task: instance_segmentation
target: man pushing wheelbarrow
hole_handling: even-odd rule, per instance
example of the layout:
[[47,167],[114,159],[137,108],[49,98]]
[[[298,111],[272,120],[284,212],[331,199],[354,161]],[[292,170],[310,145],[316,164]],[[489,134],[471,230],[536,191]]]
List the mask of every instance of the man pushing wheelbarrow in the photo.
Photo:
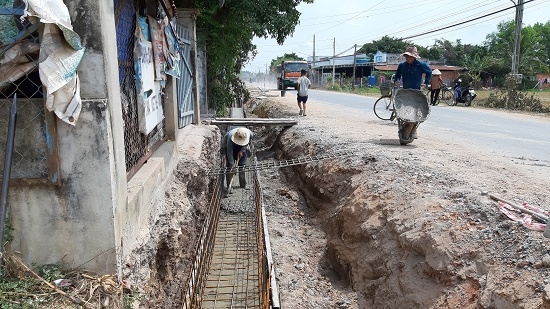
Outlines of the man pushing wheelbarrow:
[[[418,61],[420,57],[415,46],[409,46],[402,55],[405,57],[405,62],[400,63],[395,73],[393,82],[398,85],[401,80],[403,88],[398,90],[395,94],[394,101],[398,123],[400,144],[403,145],[410,143],[417,138],[417,129],[420,123],[426,120],[429,114],[429,106],[426,95],[420,89],[430,83],[432,75],[432,71],[426,63]],[[422,77],[423,73],[425,76],[424,84],[422,84]]]

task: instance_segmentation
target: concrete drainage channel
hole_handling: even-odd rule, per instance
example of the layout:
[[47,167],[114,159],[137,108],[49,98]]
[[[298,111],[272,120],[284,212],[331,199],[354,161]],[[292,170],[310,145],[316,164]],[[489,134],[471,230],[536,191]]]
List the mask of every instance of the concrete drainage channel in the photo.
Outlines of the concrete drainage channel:
[[[266,308],[275,309],[280,308],[279,295],[272,258],[264,207],[262,200],[262,187],[257,173],[261,170],[299,165],[326,159],[332,159],[353,154],[349,152],[339,152],[322,156],[298,158],[282,161],[258,161],[254,152],[246,168],[240,168],[239,173],[244,173],[248,187],[240,188],[239,181],[233,182],[231,193],[226,198],[222,197],[222,185],[226,173],[231,172],[223,167],[209,172],[210,176],[217,177],[209,207],[210,211],[204,223],[195,252],[195,258],[183,294],[183,308]],[[288,119],[272,120],[261,120],[228,119],[212,121],[212,124],[228,123],[232,124],[239,123],[250,125],[291,125]]]
[[231,194],[226,198],[222,198],[222,192],[223,174],[219,174],[212,197],[210,205],[210,212],[204,224],[196,251],[195,259],[184,292],[182,308],[279,308],[278,299],[278,293],[274,279],[273,266],[263,210],[261,186],[259,182],[257,171],[244,171],[248,184],[253,184],[247,188],[234,187]]
[[[238,174],[244,174],[248,187],[242,188],[234,181],[229,196],[222,198],[225,173],[232,172],[222,167],[221,171],[211,171],[210,176],[217,176],[217,181],[214,187],[210,204],[210,211],[203,226],[195,252],[195,258],[183,294],[183,308],[280,308],[278,293],[269,243],[268,231],[263,208],[261,187],[256,169],[240,170]],[[257,165],[254,153],[249,161],[249,165]],[[242,110],[232,111],[232,116],[242,115]],[[234,120],[226,119],[224,125]]]

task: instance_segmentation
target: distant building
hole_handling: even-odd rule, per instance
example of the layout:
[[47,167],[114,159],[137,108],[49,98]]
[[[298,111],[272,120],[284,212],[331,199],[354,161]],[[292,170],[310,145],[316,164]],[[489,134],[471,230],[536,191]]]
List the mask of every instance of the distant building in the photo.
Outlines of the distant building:
[[[389,53],[385,53],[378,51],[373,57],[373,61],[374,70],[383,73],[387,73],[384,75],[387,75],[395,72],[399,64],[405,61],[405,57],[401,54]],[[441,76],[444,83],[448,86],[453,86],[453,82],[459,75],[463,67],[455,66],[450,66],[446,65],[436,64],[438,62],[425,58],[419,58],[418,60],[422,62],[426,62],[430,67],[433,70],[437,69],[441,71],[442,75]],[[431,64],[432,61],[434,64]]]
[[[354,54],[350,55],[340,56],[335,57],[329,56],[316,56],[314,61],[313,57],[309,57],[308,60],[312,73],[316,75],[332,74],[333,68],[336,76],[352,77],[354,65]],[[372,62],[366,54],[357,54],[355,57],[355,77],[359,78],[371,75],[372,69]]]

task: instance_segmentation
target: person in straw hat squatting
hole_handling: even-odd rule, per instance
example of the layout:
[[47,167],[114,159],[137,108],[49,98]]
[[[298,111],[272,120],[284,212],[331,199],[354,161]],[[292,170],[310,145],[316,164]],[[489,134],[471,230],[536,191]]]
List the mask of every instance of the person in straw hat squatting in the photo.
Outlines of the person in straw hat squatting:
[[[222,153],[225,154],[226,160],[226,168],[233,168],[236,163],[240,167],[244,167],[247,161],[250,149],[249,145],[252,137],[253,137],[253,132],[247,128],[241,127],[237,127],[228,131],[224,136],[221,143]],[[245,188],[246,184],[245,171],[239,171],[239,183],[241,188]],[[228,190],[233,175],[232,173],[226,173],[226,183]]]
[[[426,86],[430,83],[432,76],[432,71],[426,63],[418,61],[417,59],[421,58],[415,46],[409,46],[403,54],[402,54],[405,58],[405,62],[400,63],[397,68],[394,78],[393,82],[396,83],[401,79],[402,81],[403,89],[416,89],[421,90],[422,85]],[[424,85],[422,82],[422,75],[425,74],[425,78]],[[416,138],[416,130],[410,134]]]
[[436,106],[439,95],[441,89],[444,84],[441,78],[441,72],[437,69],[436,69],[432,71],[432,78],[430,84],[430,101],[432,106]]

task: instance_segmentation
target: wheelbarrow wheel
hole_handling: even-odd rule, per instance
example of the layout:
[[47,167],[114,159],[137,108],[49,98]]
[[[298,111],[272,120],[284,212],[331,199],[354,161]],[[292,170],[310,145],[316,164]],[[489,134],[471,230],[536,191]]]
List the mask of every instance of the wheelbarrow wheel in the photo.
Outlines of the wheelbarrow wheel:
[[400,142],[401,145],[405,145],[413,142],[414,138],[411,134],[414,128],[415,124],[416,123],[410,123],[399,121],[399,129],[398,133]]

